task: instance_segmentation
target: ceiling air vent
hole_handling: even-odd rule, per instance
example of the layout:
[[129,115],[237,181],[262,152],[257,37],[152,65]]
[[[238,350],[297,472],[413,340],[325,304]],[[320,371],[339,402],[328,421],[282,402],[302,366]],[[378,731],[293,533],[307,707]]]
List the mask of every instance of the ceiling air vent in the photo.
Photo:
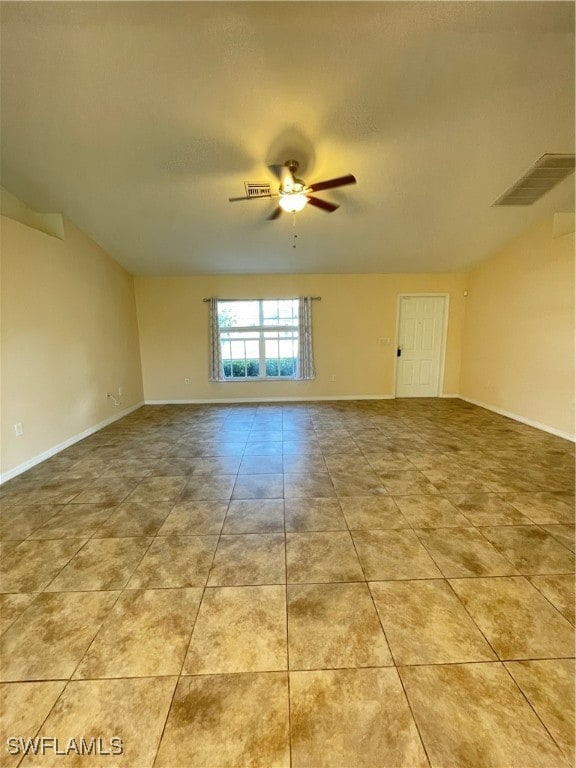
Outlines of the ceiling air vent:
[[271,193],[270,184],[266,183],[251,183],[245,182],[246,196],[250,198],[265,197],[269,197]]
[[574,171],[575,165],[575,154],[544,154],[536,162],[518,181],[493,203],[494,206],[509,206],[530,205],[535,202]]

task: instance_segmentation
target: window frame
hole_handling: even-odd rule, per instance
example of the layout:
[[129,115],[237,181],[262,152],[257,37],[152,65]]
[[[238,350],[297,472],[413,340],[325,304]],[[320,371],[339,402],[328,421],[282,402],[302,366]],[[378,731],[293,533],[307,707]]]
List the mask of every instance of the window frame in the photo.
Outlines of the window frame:
[[[239,326],[221,326],[219,320],[218,327],[219,342],[221,346],[223,382],[292,381],[297,380],[298,372],[298,346],[300,338],[298,315],[300,298],[290,298],[274,297],[272,298],[244,299],[218,299],[218,313],[219,315],[220,304],[237,302],[248,303],[258,303],[258,325]],[[228,360],[224,357],[223,342],[232,341],[232,339],[222,339],[222,333],[232,334],[237,333],[258,333],[258,338],[252,340],[258,342],[258,348],[259,376],[226,376],[225,369]],[[266,333],[292,333],[291,341],[296,344],[296,350],[293,357],[294,362],[292,375],[262,375],[261,371],[266,371]],[[264,323],[264,303],[270,301],[274,302],[287,301],[296,303],[296,317],[293,324],[276,324],[272,325]],[[267,358],[271,360],[277,359],[279,365],[281,358],[279,354],[277,358]],[[278,337],[278,342],[282,341]],[[245,364],[247,359],[245,354]]]

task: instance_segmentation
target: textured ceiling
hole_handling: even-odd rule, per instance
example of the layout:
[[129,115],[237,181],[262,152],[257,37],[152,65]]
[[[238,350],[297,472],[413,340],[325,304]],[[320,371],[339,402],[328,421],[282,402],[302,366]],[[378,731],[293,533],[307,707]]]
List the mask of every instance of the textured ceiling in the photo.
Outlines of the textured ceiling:
[[[134,274],[317,272],[436,272],[469,269],[545,214],[574,208],[573,176],[528,208],[495,208],[490,206],[541,154],[574,152],[574,4],[570,2],[466,2],[20,2],[2,2],[1,183],[37,211],[64,213]],[[309,207],[296,217],[297,249],[292,249],[293,217],[285,214],[274,223],[265,219],[275,204],[267,199],[229,204],[228,197],[244,195],[244,182],[274,182],[267,166],[293,157],[300,161],[300,174],[308,183],[354,172],[359,184],[318,194],[342,206],[331,215]]]

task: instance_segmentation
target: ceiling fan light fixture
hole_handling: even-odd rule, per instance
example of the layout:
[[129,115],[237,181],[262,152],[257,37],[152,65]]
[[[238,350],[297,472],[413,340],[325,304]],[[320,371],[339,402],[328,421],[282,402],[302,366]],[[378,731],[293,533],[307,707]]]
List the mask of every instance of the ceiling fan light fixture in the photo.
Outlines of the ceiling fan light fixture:
[[282,210],[288,213],[296,213],[302,211],[308,202],[308,198],[304,193],[298,192],[291,193],[282,193],[278,202]]

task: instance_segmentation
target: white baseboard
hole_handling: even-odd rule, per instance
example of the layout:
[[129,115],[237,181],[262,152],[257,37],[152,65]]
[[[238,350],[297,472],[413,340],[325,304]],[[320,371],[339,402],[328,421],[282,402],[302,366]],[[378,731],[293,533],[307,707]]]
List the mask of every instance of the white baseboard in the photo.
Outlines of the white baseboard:
[[56,445],[12,469],[0,474],[0,485],[42,462],[83,439],[91,435],[112,423],[126,416],[144,405],[143,400],[135,405],[114,414],[103,421],[69,438],[61,443]]
[[519,415],[480,401],[460,395],[459,397],[464,401],[483,408],[540,430],[554,435],[572,442],[576,442],[576,435],[566,432],[542,423]]
[[358,400],[383,400],[394,399],[394,395],[356,395],[348,396],[338,395],[334,396],[280,397],[214,398],[155,400],[146,400],[144,405],[175,405],[198,404],[222,404],[272,402],[300,402]]

